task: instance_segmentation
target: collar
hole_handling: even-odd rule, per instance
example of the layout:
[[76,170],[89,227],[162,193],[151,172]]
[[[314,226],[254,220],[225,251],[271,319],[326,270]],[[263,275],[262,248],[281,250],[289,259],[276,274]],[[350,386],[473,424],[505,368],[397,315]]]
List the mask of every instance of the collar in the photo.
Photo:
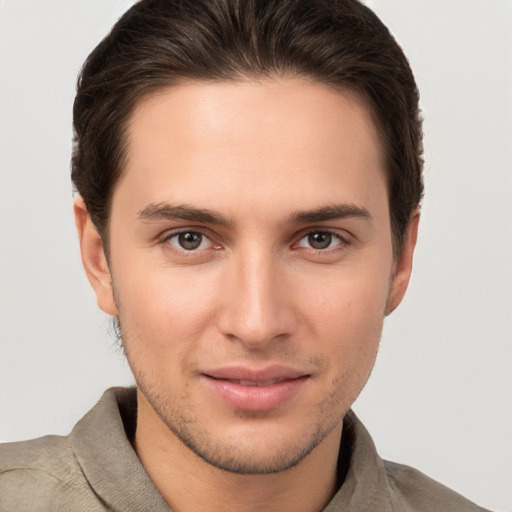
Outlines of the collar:
[[75,427],[69,437],[70,444],[85,477],[93,491],[106,506],[115,512],[146,512],[150,510],[156,512],[172,512],[150,479],[135,452],[126,434],[135,427],[137,405],[135,388],[112,388],[106,391],[98,403]]

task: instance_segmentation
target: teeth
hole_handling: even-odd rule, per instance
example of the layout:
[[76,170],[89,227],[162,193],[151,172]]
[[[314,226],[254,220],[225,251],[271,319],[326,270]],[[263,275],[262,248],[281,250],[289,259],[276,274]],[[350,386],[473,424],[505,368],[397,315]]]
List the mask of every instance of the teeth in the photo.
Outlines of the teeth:
[[277,379],[272,379],[274,380],[260,381],[254,381],[240,380],[232,381],[243,386],[259,386],[257,387],[265,386],[269,386],[279,382],[281,381]]

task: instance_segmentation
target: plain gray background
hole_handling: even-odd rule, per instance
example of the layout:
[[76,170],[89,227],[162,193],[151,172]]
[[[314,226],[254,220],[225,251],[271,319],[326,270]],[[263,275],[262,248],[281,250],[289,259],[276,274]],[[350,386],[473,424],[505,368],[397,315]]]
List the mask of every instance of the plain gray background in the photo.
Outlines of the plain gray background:
[[[512,511],[512,323],[512,202],[512,4],[511,0],[367,0],[389,26],[409,57],[421,91],[425,121],[426,195],[412,282],[404,304],[387,320],[377,364],[369,383],[354,407],[369,428],[383,457],[413,465],[482,505],[497,510]],[[131,2],[124,0],[0,0],[0,440],[11,441],[52,433],[66,434],[108,386],[132,383],[126,362],[109,333],[109,319],[100,313],[82,271],[72,217],[72,193],[69,177],[72,105],[76,74],[87,55]]]

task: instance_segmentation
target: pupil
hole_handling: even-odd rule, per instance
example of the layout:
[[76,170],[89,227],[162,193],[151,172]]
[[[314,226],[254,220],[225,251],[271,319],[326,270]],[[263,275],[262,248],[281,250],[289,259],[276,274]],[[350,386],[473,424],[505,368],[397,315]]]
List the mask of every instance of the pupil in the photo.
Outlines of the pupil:
[[202,235],[198,233],[189,232],[179,234],[179,243],[184,249],[188,250],[192,250],[198,248],[201,243],[202,239]]
[[328,247],[331,243],[332,239],[332,234],[325,232],[320,232],[316,233],[308,235],[308,241],[311,246],[316,249],[324,249]]

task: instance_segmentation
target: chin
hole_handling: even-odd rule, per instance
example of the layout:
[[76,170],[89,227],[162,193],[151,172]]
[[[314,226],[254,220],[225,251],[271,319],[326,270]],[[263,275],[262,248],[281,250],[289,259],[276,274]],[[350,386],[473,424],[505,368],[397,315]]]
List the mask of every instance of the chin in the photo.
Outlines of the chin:
[[211,441],[205,445],[199,445],[195,439],[192,443],[185,439],[181,439],[186,445],[191,450],[204,461],[215,468],[235,474],[256,475],[261,475],[277,473],[289,470],[299,464],[322,440],[314,438],[305,443],[292,444],[291,442],[267,443],[262,439],[255,444],[254,436],[251,445],[235,444],[232,438],[228,441],[224,440]]

